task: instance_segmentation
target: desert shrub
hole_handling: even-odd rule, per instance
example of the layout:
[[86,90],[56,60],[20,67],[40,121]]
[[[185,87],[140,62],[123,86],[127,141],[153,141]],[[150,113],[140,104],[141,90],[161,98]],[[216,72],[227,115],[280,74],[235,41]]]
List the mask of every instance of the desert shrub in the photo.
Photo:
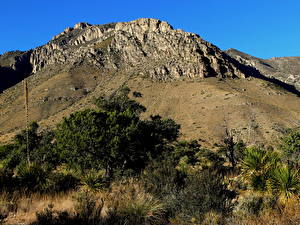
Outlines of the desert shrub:
[[82,181],[83,185],[87,188],[91,190],[95,190],[99,189],[106,188],[108,187],[110,183],[110,179],[104,176],[105,175],[103,171],[100,171],[90,170],[83,176]]
[[9,213],[9,207],[8,203],[2,202],[0,204],[0,223],[1,225],[4,221],[4,219],[8,217]]
[[137,98],[142,97],[142,93],[135,91],[131,94],[133,94],[133,96]]
[[80,180],[78,178],[71,174],[67,174],[56,172],[51,172],[47,177],[47,179],[42,191],[48,193],[66,192],[66,191],[74,189],[80,184]]
[[4,169],[13,171],[24,159],[25,155],[25,148],[23,147],[19,147],[16,145],[13,146],[13,147],[2,161],[1,163],[2,163]]
[[54,136],[52,130],[45,131],[41,133],[38,133],[38,124],[34,122],[29,125],[28,132],[28,151],[27,148],[27,131],[23,130],[15,136],[13,143],[0,147],[0,159],[4,169],[14,170],[17,167],[22,164],[28,163],[28,156],[31,163],[39,164],[43,164],[44,167],[48,166],[51,170],[56,167],[60,161],[57,153],[53,147],[52,143]]
[[177,197],[180,207],[177,213],[183,220],[187,221],[191,221],[192,217],[198,223],[203,220],[205,214],[212,211],[225,215],[231,211],[232,207],[231,200],[235,197],[235,193],[231,191],[227,190],[227,186],[222,177],[210,170],[204,170],[196,173],[186,178],[185,185],[180,191]]
[[12,190],[10,191],[14,190],[17,184],[17,181],[14,176],[13,178],[13,173],[12,171],[1,168],[0,171],[0,191],[5,191]]
[[130,99],[128,96],[129,92],[130,94],[130,90],[128,87],[124,86],[120,88],[120,89],[108,96],[101,96],[98,98],[94,100],[96,106],[105,111],[111,111],[124,112],[127,110],[129,110],[135,114],[138,115],[141,113],[146,111],[146,108],[142,105],[135,101]]
[[288,130],[286,135],[281,139],[281,142],[280,147],[284,154],[284,158],[286,162],[294,166],[295,167],[299,167],[300,165],[300,128],[296,128],[298,129],[292,129]]
[[239,198],[234,208],[234,214],[238,215],[239,216],[248,216],[259,215],[263,210],[274,207],[276,203],[276,199],[272,196],[264,195],[256,193],[251,193],[247,195]]
[[40,165],[34,164],[29,164],[23,163],[18,166],[17,171],[17,176],[19,183],[20,187],[29,191],[39,191],[43,190],[44,186],[46,183],[47,173]]
[[178,161],[171,158],[166,158],[161,160],[154,160],[149,163],[141,175],[141,179],[147,191],[151,193],[160,198],[162,198],[167,195],[171,193],[176,193],[179,188],[183,186],[186,175],[180,171],[175,168]]
[[121,112],[117,111],[89,110],[80,111],[73,114],[58,125],[56,132],[56,137],[57,145],[61,152],[61,156],[71,168],[83,171],[92,169],[99,170],[104,169],[106,172],[106,176],[111,177],[115,171],[121,171],[121,174],[128,170],[140,171],[150,159],[159,156],[164,146],[177,139],[179,131],[179,126],[172,119],[162,119],[158,116],[151,117],[151,120],[142,121],[136,114],[129,109]]
[[248,224],[263,225],[267,224],[274,225],[298,225],[300,222],[300,216],[299,211],[300,203],[299,198],[292,198],[288,200],[287,205],[286,203],[284,207],[263,207],[264,209],[259,212],[258,215],[244,215],[235,213],[234,216],[228,218],[227,223],[230,224],[243,225]]
[[136,138],[138,130],[137,128],[138,122],[138,118],[129,111],[122,112],[122,113],[91,110],[86,110],[84,111],[75,113],[70,116],[70,118],[64,120],[58,127],[56,134],[57,144],[61,151],[62,156],[70,167],[77,169],[78,167],[82,171],[93,169],[98,170],[105,169],[107,176],[111,176],[114,169],[126,167],[134,165],[134,162],[139,163],[139,160],[145,155],[137,147],[139,144]]
[[235,141],[232,135],[227,131],[226,130],[226,135],[224,139],[223,140],[223,144],[219,146],[218,152],[220,156],[221,156],[229,163],[232,170],[235,170],[238,164],[239,164],[243,157],[243,154],[245,150],[245,144],[241,141]]

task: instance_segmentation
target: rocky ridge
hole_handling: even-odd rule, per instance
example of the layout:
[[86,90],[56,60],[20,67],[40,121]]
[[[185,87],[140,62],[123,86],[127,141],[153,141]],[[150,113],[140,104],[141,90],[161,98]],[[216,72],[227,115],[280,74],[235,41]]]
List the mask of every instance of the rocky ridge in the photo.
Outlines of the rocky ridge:
[[260,59],[239,51],[235,49],[229,49],[224,51],[233,58],[234,58],[241,63],[255,68],[263,75],[270,78],[274,78],[281,81],[285,83],[293,86],[300,91],[300,57],[275,57],[268,59]]
[[[31,68],[30,73],[26,70],[27,75],[36,73],[44,69],[54,66],[63,65],[64,69],[67,70],[83,62],[96,66],[101,70],[116,70],[124,67],[129,68],[135,67],[140,69],[139,74],[160,80],[176,79],[182,77],[196,77],[200,78],[209,77],[247,77],[246,73],[238,63],[215,46],[203,40],[196,34],[173,29],[168,23],[153,19],[140,19],[130,22],[114,23],[103,25],[93,25],[86,23],[78,23],[72,28],[67,28],[60,34],[56,36],[45,45],[24,53],[27,57],[22,58],[22,62],[29,64]],[[16,69],[10,65],[9,66],[12,70]]]

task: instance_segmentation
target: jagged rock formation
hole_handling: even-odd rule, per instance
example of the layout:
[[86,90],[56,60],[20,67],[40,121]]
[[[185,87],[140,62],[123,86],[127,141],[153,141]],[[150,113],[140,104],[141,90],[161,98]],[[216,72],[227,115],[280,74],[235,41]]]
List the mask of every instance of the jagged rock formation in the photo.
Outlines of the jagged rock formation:
[[215,46],[205,41],[195,34],[173,29],[168,23],[153,19],[141,19],[131,22],[117,23],[102,25],[91,25],[87,23],[80,23],[56,36],[48,43],[29,52],[30,58],[29,62],[32,68],[32,74],[52,66],[63,65],[66,70],[84,61],[98,67],[99,69],[114,70],[124,67],[135,67],[140,74],[159,80],[164,80],[185,77],[243,77],[247,76],[244,71],[241,71],[240,65],[234,61]]
[[275,57],[268,59],[263,59],[257,58],[239,51],[235,49],[227,49],[226,53],[241,63],[255,68],[260,71],[260,73],[267,77],[274,78],[283,82],[295,86],[300,92],[300,57]]
[[[31,121],[37,121],[44,127],[52,127],[64,117],[75,111],[91,106],[93,98],[105,93],[111,93],[125,84],[133,90],[144,94],[137,100],[146,106],[148,110],[145,115],[156,114],[172,118],[182,125],[182,132],[185,139],[198,138],[208,140],[212,144],[223,139],[225,128],[234,131],[236,135],[250,143],[254,140],[273,140],[284,128],[299,125],[300,121],[300,104],[297,96],[279,88],[259,73],[258,68],[252,61],[230,56],[212,44],[202,39],[199,35],[174,29],[168,23],[153,19],[141,19],[129,22],[115,23],[103,25],[93,25],[86,23],[78,23],[74,27],[66,29],[46,44],[26,52],[11,52],[0,56],[0,92],[4,90],[0,95],[0,141],[6,141],[25,126],[24,115],[23,88],[20,81],[27,76],[29,89],[29,117]],[[236,77],[248,79],[219,79]]]

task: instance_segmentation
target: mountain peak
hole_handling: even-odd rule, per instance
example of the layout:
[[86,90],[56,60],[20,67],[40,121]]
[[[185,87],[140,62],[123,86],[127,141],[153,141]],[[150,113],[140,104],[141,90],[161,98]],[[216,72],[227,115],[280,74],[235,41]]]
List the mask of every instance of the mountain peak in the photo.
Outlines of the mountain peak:
[[162,80],[178,78],[183,76],[200,78],[212,76],[225,77],[244,77],[247,75],[239,69],[239,65],[222,52],[219,48],[201,39],[199,35],[179,30],[174,30],[172,26],[166,22],[156,19],[146,18],[143,18],[128,22],[123,22],[101,25],[93,25],[86,23],[78,23],[72,28],[68,28],[63,32],[55,37],[47,44],[34,50],[31,57],[32,68],[32,72],[35,73],[47,67],[63,63],[65,68],[84,60],[93,65],[111,70],[122,67],[124,65],[138,68],[142,65],[157,65],[150,67],[150,66],[140,73],[155,79]]

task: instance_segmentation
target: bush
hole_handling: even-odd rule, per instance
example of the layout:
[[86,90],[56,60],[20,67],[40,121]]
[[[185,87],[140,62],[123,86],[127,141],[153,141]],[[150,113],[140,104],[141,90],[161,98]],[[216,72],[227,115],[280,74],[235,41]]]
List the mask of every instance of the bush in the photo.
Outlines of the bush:
[[89,189],[91,190],[95,190],[109,187],[110,182],[109,178],[105,177],[104,175],[105,175],[103,171],[99,171],[99,172],[92,170],[86,173],[82,179],[83,185]]
[[24,164],[19,165],[17,169],[17,179],[18,177],[20,187],[25,189],[30,192],[35,191],[39,192],[44,190],[44,186],[46,185],[47,172],[39,165],[35,164],[31,164],[29,165],[24,163]]
[[287,199],[300,193],[300,182],[299,171],[296,170],[287,166],[288,165],[280,165],[272,171],[271,177],[268,181],[268,188],[274,196],[278,197],[280,201],[281,200],[286,201]]
[[280,146],[282,151],[283,151],[285,159],[285,161],[292,165],[296,167],[300,167],[300,128],[296,128],[298,129],[294,129],[288,130],[287,134],[281,139],[281,143]]
[[142,181],[146,190],[151,193],[160,198],[162,198],[172,193],[176,194],[180,187],[184,186],[184,180],[186,175],[175,168],[177,161],[171,158],[167,159],[159,160],[154,160],[150,163],[148,165],[143,172],[141,176]]
[[65,192],[69,190],[75,189],[80,183],[80,180],[71,174],[67,174],[55,172],[53,172],[48,175],[46,183],[43,189],[44,192],[49,193]]
[[270,150],[266,150],[262,148],[251,147],[245,150],[243,159],[241,165],[242,169],[242,173],[246,181],[248,181],[249,186],[255,190],[260,191],[267,191],[267,185],[268,181],[271,177],[273,171],[278,165],[280,161],[280,155],[276,152]]
[[244,217],[247,216],[259,215],[263,210],[274,207],[276,202],[276,199],[271,196],[262,195],[257,193],[250,193],[244,197],[240,197],[238,200],[234,209],[234,214]]
[[193,217],[198,223],[203,220],[205,214],[211,211],[219,213],[225,216],[231,211],[232,207],[231,200],[235,197],[235,193],[231,191],[227,190],[227,187],[222,177],[210,170],[203,170],[205,171],[200,171],[188,177],[185,182],[185,186],[181,189],[177,197],[180,207],[179,213],[185,221],[190,221]]
[[0,168],[0,191],[10,191],[14,190],[17,184],[17,182],[15,178],[13,176],[13,172],[8,170],[6,170],[2,168],[1,170]]

